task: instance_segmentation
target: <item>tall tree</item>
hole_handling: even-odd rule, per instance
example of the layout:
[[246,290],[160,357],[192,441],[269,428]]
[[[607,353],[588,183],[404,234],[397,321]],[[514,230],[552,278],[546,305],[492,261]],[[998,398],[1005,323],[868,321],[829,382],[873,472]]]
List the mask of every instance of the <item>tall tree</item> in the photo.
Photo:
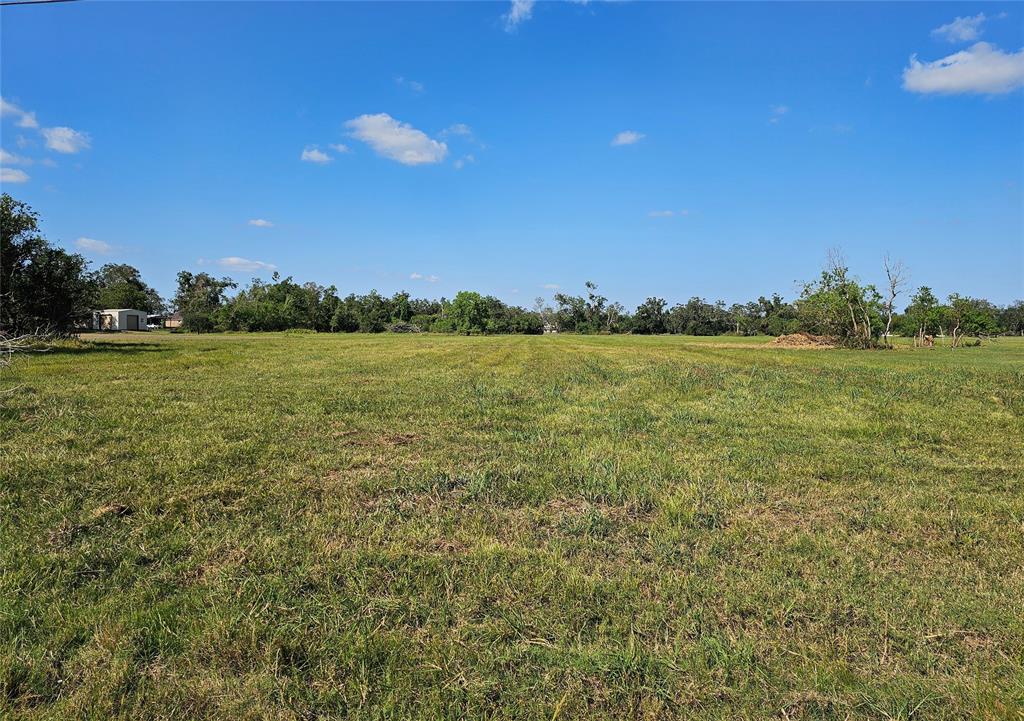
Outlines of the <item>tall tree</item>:
[[998,331],[998,323],[996,315],[996,308],[986,300],[967,297],[954,293],[948,297],[948,323],[950,339],[950,347],[954,349],[959,346],[964,335],[979,336],[992,336]]
[[1024,336],[1024,300],[1019,300],[1008,305],[999,312],[999,321],[1000,325],[1005,332]]
[[665,309],[667,304],[665,300],[657,297],[650,297],[637,308],[633,316],[632,329],[634,333],[645,334],[659,334],[666,332],[666,314]]
[[939,330],[939,300],[928,286],[921,286],[911,298],[911,303],[905,310],[906,316],[913,322],[915,330],[915,345],[923,345],[926,336],[935,331]]
[[484,332],[486,328],[487,317],[485,301],[479,293],[468,291],[461,291],[455,297],[452,303],[450,314],[456,332],[467,334]]
[[98,289],[96,303],[100,308],[132,308],[154,313],[162,312],[165,308],[165,304],[156,291],[144,282],[138,269],[128,264],[105,264],[93,275]]
[[5,193],[0,196],[0,332],[11,334],[44,330],[64,332],[88,318],[95,293],[95,286],[87,271],[88,263],[82,256],[51,247],[39,231],[37,214],[26,204]]
[[185,329],[201,333],[215,330],[219,320],[217,316],[224,303],[227,290],[238,286],[229,278],[217,279],[206,273],[193,274],[187,271],[180,271],[177,276],[178,286],[173,302],[174,306],[182,315],[182,324]]
[[826,267],[817,281],[805,284],[800,298],[797,302],[799,317],[803,330],[831,337],[843,345],[859,347],[868,347],[873,345],[882,328],[880,318],[881,297],[874,285],[860,285],[851,275],[841,256],[836,252],[830,252]]

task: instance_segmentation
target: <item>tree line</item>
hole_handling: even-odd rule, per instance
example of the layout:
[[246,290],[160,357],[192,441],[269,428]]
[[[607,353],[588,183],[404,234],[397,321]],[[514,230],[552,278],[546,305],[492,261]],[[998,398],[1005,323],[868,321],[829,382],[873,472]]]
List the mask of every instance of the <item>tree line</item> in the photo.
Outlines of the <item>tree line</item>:
[[582,295],[555,294],[550,304],[540,297],[529,310],[471,291],[461,291],[452,299],[415,298],[403,291],[389,297],[376,292],[341,296],[336,287],[298,282],[275,273],[269,283],[256,279],[242,289],[230,278],[180,271],[175,294],[167,304],[131,265],[110,263],[92,271],[86,258],[52,246],[39,232],[37,213],[5,193],[0,200],[0,330],[8,335],[42,329],[64,333],[89,325],[94,309],[133,308],[157,314],[172,310],[181,314],[182,328],[191,332],[308,330],[319,332],[432,332],[474,334],[537,334],[545,332],[716,335],[779,335],[802,332],[826,336],[846,346],[870,347],[885,343],[893,335],[909,336],[924,344],[932,335],[947,335],[955,346],[964,338],[1010,333],[1024,335],[1024,300],[1002,307],[981,299],[953,294],[943,304],[927,286],[912,292],[902,313],[896,304],[906,291],[906,272],[900,263],[884,262],[885,281],[880,288],[853,278],[840,257],[832,255],[818,278],[805,284],[793,302],[777,294],[743,303],[710,302],[697,296],[671,306],[664,298],[650,297],[632,311],[600,294],[597,284],[587,282]]
[[160,313],[166,306],[156,291],[144,283],[138,270],[126,264],[107,264],[95,271],[89,270],[89,262],[81,256],[53,246],[41,235],[38,225],[38,215],[26,204],[4,193],[0,198],[0,331],[10,334],[43,330],[66,332],[86,322],[95,308],[132,308]]

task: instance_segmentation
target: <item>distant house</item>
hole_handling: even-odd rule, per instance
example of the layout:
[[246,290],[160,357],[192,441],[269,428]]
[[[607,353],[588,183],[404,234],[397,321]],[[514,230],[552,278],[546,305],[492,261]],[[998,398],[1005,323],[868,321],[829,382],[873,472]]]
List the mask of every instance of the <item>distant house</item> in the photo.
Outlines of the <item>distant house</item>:
[[177,311],[163,318],[163,328],[180,328],[183,321],[181,311]]
[[93,312],[93,326],[95,330],[112,331],[141,330],[147,330],[148,315],[146,311],[131,309],[108,309]]
[[543,332],[546,334],[555,334],[559,332],[557,325],[549,322],[545,322],[543,328]]

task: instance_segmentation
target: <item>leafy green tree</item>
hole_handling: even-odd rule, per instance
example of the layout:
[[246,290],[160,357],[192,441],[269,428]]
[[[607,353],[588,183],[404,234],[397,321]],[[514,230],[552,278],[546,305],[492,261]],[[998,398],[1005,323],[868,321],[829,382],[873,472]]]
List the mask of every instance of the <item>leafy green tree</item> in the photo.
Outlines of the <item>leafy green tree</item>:
[[20,329],[19,311],[21,303],[15,292],[15,287],[25,285],[20,282],[19,276],[34,257],[48,247],[47,241],[43,238],[38,229],[38,215],[25,203],[15,200],[8,194],[4,193],[0,198],[0,330]]
[[586,302],[584,298],[556,292],[554,299],[556,306],[554,314],[554,324],[560,332],[586,332],[586,321],[587,317]]
[[666,326],[669,332],[681,334],[702,336],[723,334],[729,332],[732,326],[729,314],[722,301],[712,304],[699,297],[692,297],[686,304],[676,305],[669,312],[666,318]]
[[585,284],[587,291],[586,318],[586,332],[595,333],[608,330],[607,323],[607,314],[606,310],[607,298],[597,292],[598,285],[588,280]]
[[408,322],[413,314],[409,293],[402,291],[395,294],[391,300],[391,318],[393,322]]
[[484,296],[482,300],[485,323],[485,332],[492,334],[534,334],[543,333],[543,322],[540,315],[522,308],[508,305],[494,296]]
[[808,332],[827,336],[844,345],[856,347],[869,347],[875,344],[884,327],[881,313],[883,300],[875,287],[870,285],[863,286],[850,276],[848,269],[838,256],[833,255],[817,281],[805,284],[797,305],[801,329]]
[[998,324],[995,307],[987,301],[958,295],[954,293],[949,296],[948,314],[947,321],[950,339],[950,347],[955,348],[959,345],[964,335],[975,336],[992,336],[998,331]]
[[277,331],[289,329],[309,329],[323,332],[331,330],[331,323],[340,302],[333,287],[327,288],[312,282],[298,284],[290,277],[282,279],[278,273],[274,273],[270,284],[257,279],[253,280],[248,287],[226,302],[219,315],[225,328],[233,330],[260,331]]
[[734,303],[728,310],[729,319],[732,326],[732,332],[736,335],[752,335],[756,333],[756,327],[759,321],[756,304],[751,303],[747,304]]
[[436,316],[440,317],[443,311],[443,307],[446,301],[443,297],[439,300],[425,299],[410,299],[409,302],[412,315]]
[[383,332],[391,321],[392,314],[390,304],[387,299],[380,295],[375,289],[368,294],[360,298],[358,306],[359,331],[364,332],[371,332],[376,333]]
[[607,305],[606,316],[606,327],[609,332],[614,334],[631,332],[633,327],[634,320],[632,316],[621,303],[614,302]]
[[484,298],[478,293],[470,291],[461,291],[454,298],[450,311],[450,315],[455,331],[462,334],[481,333],[486,330],[487,318],[487,311]]
[[331,285],[321,290],[319,303],[317,305],[314,322],[315,329],[319,332],[328,332],[333,330],[332,323],[335,314],[337,310],[341,305],[341,301],[337,294],[337,290],[335,286]]
[[165,309],[165,304],[156,290],[147,285],[142,279],[139,270],[128,264],[105,264],[93,276],[97,288],[96,305],[101,308],[128,308],[144,310],[150,313],[159,313]]
[[915,339],[915,344],[920,345],[924,340],[925,336],[938,332],[942,327],[942,313],[939,300],[928,286],[922,286],[911,297],[911,303],[905,310],[906,323],[912,328]]
[[182,327],[188,330],[201,333],[215,331],[222,320],[219,315],[225,303],[227,290],[237,287],[236,283],[229,278],[217,279],[206,273],[193,274],[187,271],[180,271],[177,277],[177,291],[173,300],[173,305],[182,314]]
[[785,302],[783,298],[777,294],[773,294],[770,300],[763,296],[759,297],[757,303],[759,310],[760,322],[758,332],[768,335],[778,336],[794,332],[798,326],[797,309],[790,303]]
[[660,334],[666,331],[666,309],[667,304],[665,300],[657,297],[650,297],[637,308],[632,318],[632,332],[640,334]]
[[95,294],[95,286],[87,271],[88,263],[82,256],[51,247],[39,231],[37,214],[26,204],[5,193],[0,198],[0,333],[25,333],[40,330],[64,332],[89,318]]
[[357,332],[360,328],[360,316],[355,294],[351,294],[343,300],[339,302],[332,316],[330,327],[331,332]]
[[999,322],[1001,329],[1005,332],[1024,336],[1024,300],[1019,300],[1008,305],[999,312]]
[[556,324],[560,330],[573,331],[580,333],[596,333],[609,330],[609,318],[606,306],[608,300],[597,292],[597,285],[588,280],[585,284],[587,291],[587,298],[559,293],[554,296],[557,309],[555,314]]
[[20,330],[28,331],[40,328],[64,333],[89,320],[95,294],[95,287],[87,271],[88,263],[81,255],[67,253],[61,249],[47,247],[35,255],[19,276],[15,284],[15,291],[19,299]]

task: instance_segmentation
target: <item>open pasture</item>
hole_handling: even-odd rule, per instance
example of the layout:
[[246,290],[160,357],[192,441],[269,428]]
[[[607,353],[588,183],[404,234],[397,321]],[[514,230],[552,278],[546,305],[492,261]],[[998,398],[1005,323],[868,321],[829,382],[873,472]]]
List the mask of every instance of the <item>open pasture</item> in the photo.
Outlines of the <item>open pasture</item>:
[[203,336],[138,333],[89,339],[80,346],[21,358],[0,380],[0,714],[14,718],[434,719],[488,718],[905,719],[1021,718],[1024,685],[1024,339],[1005,339],[978,348],[865,352],[775,349],[761,339],[653,337],[488,337],[280,334]]

